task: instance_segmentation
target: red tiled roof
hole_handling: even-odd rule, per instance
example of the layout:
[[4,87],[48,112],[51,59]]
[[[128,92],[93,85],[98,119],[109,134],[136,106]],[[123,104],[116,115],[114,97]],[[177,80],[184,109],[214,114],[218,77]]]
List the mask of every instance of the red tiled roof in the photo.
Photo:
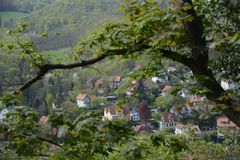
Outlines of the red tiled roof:
[[85,94],[79,93],[81,94],[77,94],[79,95],[75,98],[78,100],[82,100],[87,96],[89,95]]
[[171,120],[175,122],[177,121],[177,118],[175,114],[173,113],[165,112],[164,114],[163,112],[162,119],[162,120],[166,122],[170,122]]
[[181,129],[185,127],[183,124],[177,123],[175,127],[175,128],[180,129]]
[[78,100],[82,100],[87,96],[92,100],[96,98],[96,96],[94,95],[85,94],[79,93],[81,94],[77,94],[79,95],[75,98]]
[[166,85],[162,90],[162,92],[167,92],[171,90],[172,86],[168,85]]
[[231,121],[226,117],[220,117],[218,118],[217,119],[217,127],[221,128],[226,127],[237,127],[235,123]]

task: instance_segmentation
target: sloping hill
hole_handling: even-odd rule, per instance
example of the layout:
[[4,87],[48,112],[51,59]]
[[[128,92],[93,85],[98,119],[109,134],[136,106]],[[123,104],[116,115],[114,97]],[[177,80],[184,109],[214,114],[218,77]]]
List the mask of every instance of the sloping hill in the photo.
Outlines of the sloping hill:
[[105,19],[110,20],[117,20],[120,14],[118,8],[120,1],[118,0],[65,0],[61,0],[56,3],[50,6],[46,6],[46,7],[38,11],[33,13],[26,17],[26,21],[30,24],[32,30],[39,32],[45,32],[68,29],[66,30],[72,30],[77,28],[83,32],[90,29],[95,28]]
[[30,12],[38,10],[46,6],[47,5],[51,4],[57,1],[58,0],[0,0],[0,11],[12,11],[19,12],[30,13]]
[[[49,6],[44,7],[44,8],[30,14],[25,18],[26,22],[30,25],[29,31],[31,31],[34,40],[41,43],[40,49],[41,48],[54,50],[55,49],[67,47],[76,43],[79,39],[83,37],[88,33],[96,30],[96,29],[104,20],[109,21],[120,21],[121,14],[118,9],[121,2],[121,0],[60,0],[55,3]],[[48,44],[46,46],[42,40],[36,37],[43,32],[48,32],[49,36],[47,40]],[[60,36],[56,37],[55,36],[56,31],[60,33]]]

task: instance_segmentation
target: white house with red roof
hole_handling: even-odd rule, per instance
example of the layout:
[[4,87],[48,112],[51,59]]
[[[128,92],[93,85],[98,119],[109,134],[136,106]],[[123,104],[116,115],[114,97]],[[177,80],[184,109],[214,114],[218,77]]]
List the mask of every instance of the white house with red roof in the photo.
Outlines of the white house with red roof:
[[87,94],[84,94],[80,93],[76,98],[77,103],[78,107],[82,108],[89,107],[91,102],[91,99],[92,101],[95,97],[96,99],[96,96]]
[[118,108],[115,106],[110,106],[104,109],[104,116],[101,118],[104,120],[110,120],[123,119],[130,120],[130,116],[129,107],[126,105]]
[[164,130],[164,129],[172,131],[176,130],[175,129],[175,127],[178,121],[177,118],[176,114],[168,112],[166,112],[162,114],[161,119],[159,125],[160,130]]
[[202,133],[198,125],[192,125],[188,126],[178,123],[177,124],[175,127],[175,134],[184,135],[186,135],[192,131],[195,136],[200,136]]

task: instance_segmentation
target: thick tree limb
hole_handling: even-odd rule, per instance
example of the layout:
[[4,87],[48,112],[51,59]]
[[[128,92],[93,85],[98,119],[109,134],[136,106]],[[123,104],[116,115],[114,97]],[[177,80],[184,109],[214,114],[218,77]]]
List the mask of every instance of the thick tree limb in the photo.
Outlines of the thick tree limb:
[[31,79],[24,84],[15,91],[14,94],[19,94],[17,93],[22,92],[28,88],[33,84],[39,80],[47,73],[52,70],[61,69],[70,69],[87,66],[94,64],[108,57],[118,55],[128,55],[133,53],[137,51],[142,51],[145,49],[149,48],[149,46],[141,44],[140,45],[136,45],[133,49],[122,49],[110,50],[106,51],[106,53],[100,55],[95,58],[88,60],[82,60],[81,62],[70,64],[46,64],[39,67],[39,71],[36,76]]

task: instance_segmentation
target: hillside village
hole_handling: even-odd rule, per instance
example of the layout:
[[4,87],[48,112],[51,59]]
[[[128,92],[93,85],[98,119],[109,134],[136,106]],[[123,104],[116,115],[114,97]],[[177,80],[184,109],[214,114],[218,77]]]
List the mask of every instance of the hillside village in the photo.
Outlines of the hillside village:
[[[85,87],[97,90],[96,94],[84,92],[82,93],[78,93],[75,99],[76,107],[85,110],[90,110],[101,109],[101,114],[100,116],[103,121],[114,121],[118,120],[125,121],[132,124],[133,130],[138,133],[143,133],[150,134],[157,131],[167,132],[182,135],[191,135],[202,138],[209,134],[213,137],[216,136],[214,141],[221,139],[225,133],[238,134],[240,129],[231,121],[227,118],[216,113],[216,116],[205,118],[199,121],[200,113],[212,111],[211,104],[207,104],[207,99],[203,96],[195,94],[191,94],[185,89],[183,88],[176,94],[186,100],[181,105],[172,103],[165,109],[161,108],[161,106],[151,106],[151,102],[148,102],[148,96],[154,94],[143,81],[133,80],[126,87],[124,95],[126,97],[131,97],[143,90],[143,96],[138,97],[137,104],[132,106],[126,102],[125,104],[118,103],[119,96],[115,91],[126,81],[124,78],[118,75],[117,75],[107,77],[107,79],[98,78],[88,79],[85,84]],[[164,96],[171,93],[174,87],[174,83],[172,80],[171,76],[165,76],[164,78],[154,77],[148,80],[156,86],[158,96]],[[224,88],[229,89],[234,89],[239,91],[239,86],[235,84],[234,85],[229,81],[220,81]],[[3,123],[7,116],[6,116],[13,108],[12,106],[1,111],[0,116],[0,123]],[[59,136],[67,135],[62,129],[56,126],[49,131]],[[47,115],[40,117],[39,122],[42,126],[48,124],[48,119]],[[173,67],[169,67],[166,71],[168,72],[177,73],[177,69]],[[57,109],[57,107],[53,102],[53,109]]]

